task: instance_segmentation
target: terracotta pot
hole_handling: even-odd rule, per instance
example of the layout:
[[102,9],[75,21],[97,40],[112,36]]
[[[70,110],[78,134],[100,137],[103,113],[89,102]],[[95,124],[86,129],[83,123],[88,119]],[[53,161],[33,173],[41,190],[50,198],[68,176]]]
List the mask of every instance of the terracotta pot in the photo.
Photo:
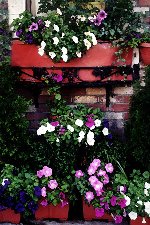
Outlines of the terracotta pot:
[[142,64],[149,65],[150,65],[150,43],[141,43],[140,46],[139,50],[140,48],[140,53],[141,61],[144,63]]
[[[130,225],[142,225],[145,223],[142,223],[143,217],[138,216],[136,220],[130,220]],[[150,225],[150,218],[146,218],[145,216],[145,221],[146,221],[145,225]]]
[[[16,40],[15,39],[12,43],[12,47],[11,64],[12,66],[27,67],[57,67],[57,69],[53,70],[48,70],[49,72],[53,71],[57,73],[62,73],[60,68],[79,67],[91,67],[110,66],[116,62],[116,57],[114,53],[119,49],[116,47],[111,47],[113,46],[109,43],[99,43],[88,50],[85,55],[84,54],[82,58],[77,58],[73,59],[68,62],[54,63],[45,53],[42,57],[38,53],[38,46],[35,45],[25,44],[23,42]],[[100,77],[96,77],[92,74],[93,70],[94,69],[84,69],[84,68],[79,70],[79,78],[83,81],[95,81],[100,80]],[[124,52],[123,57],[126,61],[126,65],[131,65],[132,61],[132,49],[128,49],[130,50]],[[29,76],[24,74],[20,77],[24,80],[28,81],[37,82],[37,80],[36,79],[32,77],[33,73],[32,71],[28,69],[24,69],[24,72],[28,72],[31,76]],[[122,65],[122,63],[116,63],[116,65]],[[116,75],[117,79],[118,81],[118,77]],[[122,75],[121,78],[122,80]]]
[[91,205],[86,204],[84,200],[83,202],[83,214],[84,220],[88,220],[89,222],[89,220],[98,219],[98,220],[111,222],[114,221],[111,215],[105,213],[104,216],[100,217],[96,217],[95,210],[95,208]]
[[9,222],[15,224],[19,224],[20,222],[20,214],[19,213],[15,213],[15,211],[10,209],[4,209],[6,210],[1,210],[0,213],[0,223]]
[[69,204],[62,207],[62,206],[63,205],[59,204],[55,206],[51,204],[50,204],[46,206],[39,205],[39,207],[35,214],[35,218],[36,220],[49,219],[47,218],[54,219],[58,219],[64,221],[68,219],[69,205]]

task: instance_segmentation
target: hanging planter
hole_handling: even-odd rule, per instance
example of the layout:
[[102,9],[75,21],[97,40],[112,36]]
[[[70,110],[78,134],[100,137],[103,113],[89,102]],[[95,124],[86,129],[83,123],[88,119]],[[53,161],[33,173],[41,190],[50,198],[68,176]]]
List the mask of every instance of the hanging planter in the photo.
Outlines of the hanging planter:
[[68,219],[69,205],[70,204],[68,204],[64,206],[63,206],[60,204],[59,204],[55,206],[51,204],[50,204],[46,206],[39,205],[39,207],[37,211],[35,213],[35,218],[36,220],[49,219],[58,219],[62,221],[64,221]]
[[140,48],[140,53],[141,61],[142,61],[144,65],[150,65],[150,43],[141,43],[140,46],[139,50]]
[[[12,66],[23,67],[27,67],[23,71],[30,74],[30,76],[23,74],[20,79],[27,81],[36,82],[38,80],[33,77],[33,71],[28,67],[43,67],[47,68],[50,67],[54,68],[47,71],[51,72],[62,73],[62,68],[79,68],[78,75],[80,80],[83,81],[87,81],[91,82],[101,80],[101,78],[94,75],[93,74],[93,68],[90,67],[105,67],[114,65],[118,66],[122,66],[124,64],[121,62],[117,62],[117,58],[115,54],[118,50],[118,48],[111,45],[111,43],[99,43],[88,50],[81,58],[77,58],[73,59],[68,62],[63,62],[56,63],[53,61],[45,54],[41,57],[38,53],[38,46],[37,46],[33,44],[26,44],[18,40],[14,40],[12,43],[12,49],[11,64]],[[131,65],[132,63],[132,49],[127,49],[122,55],[122,56],[125,60],[125,64],[127,65]],[[113,80],[123,80],[122,76],[118,75],[114,75],[110,78]]]
[[106,221],[110,222],[114,221],[111,215],[105,213],[104,216],[100,217],[96,217],[95,208],[91,205],[86,204],[84,200],[83,203],[83,214],[84,220],[89,220],[87,221],[97,219],[102,221]]
[[130,225],[143,225],[144,224],[149,225],[150,223],[150,218],[144,217],[144,218],[140,216],[139,216],[134,220],[130,220]]
[[15,224],[19,224],[20,222],[20,215],[19,213],[15,213],[15,211],[10,209],[4,209],[6,210],[1,210],[0,213],[0,223],[4,223],[7,222]]

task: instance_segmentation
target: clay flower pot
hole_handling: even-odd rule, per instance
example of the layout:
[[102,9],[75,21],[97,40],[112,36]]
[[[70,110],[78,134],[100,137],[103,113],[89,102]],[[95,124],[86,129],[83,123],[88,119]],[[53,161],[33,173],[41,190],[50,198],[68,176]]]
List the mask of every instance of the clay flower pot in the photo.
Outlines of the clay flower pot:
[[140,53],[141,61],[142,61],[144,65],[150,65],[150,43],[141,43],[140,46],[139,51],[140,49]]
[[100,217],[96,217],[95,208],[91,205],[86,204],[84,200],[83,201],[83,214],[84,220],[90,221],[91,220],[98,219],[98,220],[111,222],[114,221],[111,215],[105,213],[104,216]]
[[10,209],[4,209],[6,210],[1,210],[0,213],[0,223],[9,222],[9,223],[18,224],[20,223],[20,214],[19,213],[15,213],[15,211]]
[[50,204],[46,206],[39,205],[39,207],[37,211],[35,213],[35,218],[36,220],[49,219],[58,219],[62,221],[64,221],[68,219],[69,205],[69,204],[66,205],[62,207],[62,206],[63,205],[59,204],[55,206],[51,204]]
[[[150,218],[145,217],[145,218],[138,216],[136,220],[130,220],[130,225],[144,225],[142,224],[150,225]],[[146,223],[142,223],[142,221],[144,221],[145,222],[146,220]],[[143,219],[144,219],[145,220],[143,220]]]
[[[51,72],[62,73],[61,69],[64,68],[69,68],[71,67],[76,68],[80,67],[80,69],[78,73],[79,78],[83,81],[87,81],[91,82],[99,80],[101,80],[101,78],[96,76],[92,74],[93,70],[93,69],[89,67],[98,67],[115,65],[117,58],[116,59],[115,52],[119,50],[118,49],[117,47],[113,47],[110,43],[99,43],[88,50],[81,58],[77,58],[73,59],[68,62],[64,62],[54,63],[50,58],[50,57],[45,54],[41,57],[38,53],[38,46],[37,46],[33,44],[26,44],[18,40],[14,40],[12,43],[12,47],[11,64],[12,66],[25,67],[55,67],[58,69],[50,69],[47,71]],[[26,81],[37,82],[37,81],[33,76],[33,72],[32,70],[28,68],[29,69],[23,69],[23,71],[28,73],[32,76],[30,76],[23,74],[22,73],[21,79]],[[125,51],[122,56],[125,60],[126,61],[126,65],[131,65],[132,63],[132,49],[128,49],[128,51]],[[117,76],[113,75],[112,77],[113,80],[118,79],[116,80],[121,79],[122,81],[122,76]],[[120,62],[116,64],[117,65],[124,65]],[[116,77],[115,79],[114,76]]]

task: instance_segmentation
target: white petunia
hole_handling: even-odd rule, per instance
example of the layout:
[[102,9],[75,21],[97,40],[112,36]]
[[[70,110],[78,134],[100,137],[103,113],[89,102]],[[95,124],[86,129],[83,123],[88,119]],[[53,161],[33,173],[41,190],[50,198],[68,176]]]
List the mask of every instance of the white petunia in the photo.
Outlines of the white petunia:
[[57,144],[58,143],[60,142],[58,137],[56,140]]
[[80,131],[79,133],[79,137],[84,138],[85,134],[85,132],[84,131]]
[[80,58],[81,58],[82,54],[81,52],[76,52],[77,57]]
[[8,181],[8,179],[3,179],[2,183],[1,183],[3,187],[5,185],[5,181]]
[[59,32],[59,26],[55,24],[54,25],[53,27],[55,31]]
[[88,145],[93,146],[95,142],[95,140],[93,139],[87,139],[87,141]]
[[81,142],[83,138],[81,137],[79,137],[77,138],[79,143]]
[[91,131],[89,131],[87,135],[87,139],[90,139],[88,140],[93,139],[94,139],[94,133]]
[[142,222],[142,223],[146,223],[145,217],[143,217]]
[[94,124],[91,128],[90,126],[90,130],[92,130],[96,127],[95,126]]
[[74,128],[70,125],[67,125],[67,129],[71,132],[74,132]]
[[65,35],[63,32],[61,37],[62,39]]
[[85,16],[78,15],[77,18],[83,22],[87,19],[86,18]]
[[102,133],[105,135],[103,136],[107,136],[109,134],[108,129],[109,128],[104,127],[106,128],[103,128]]
[[78,43],[78,37],[74,36],[73,35],[72,40],[76,43]]
[[41,48],[43,48],[44,49],[46,45],[46,44],[43,40],[41,43]]
[[145,182],[145,187],[146,189],[150,189],[150,183]]
[[148,214],[150,214],[150,202],[144,202],[145,208],[145,212]]
[[66,62],[68,61],[68,55],[67,54],[63,54],[61,57],[65,63]]
[[52,132],[55,130],[55,126],[52,126],[51,124],[47,122],[47,131]]
[[67,54],[68,51],[66,47],[62,47],[61,52],[62,50],[63,54]]
[[48,20],[45,21],[45,26],[48,27],[50,26],[51,22]]
[[62,15],[62,13],[60,9],[58,7],[57,9],[57,14]]
[[132,211],[127,215],[129,216],[131,220],[136,220],[137,218],[137,213]]
[[76,125],[80,127],[84,126],[83,125],[83,121],[79,119],[78,118],[75,122]]
[[126,201],[126,206],[129,206],[131,201],[131,200],[127,195],[123,194],[124,197]]
[[140,205],[144,205],[143,204],[141,200],[139,200],[136,202]]
[[96,36],[95,38],[93,35],[92,40],[93,45],[97,45],[98,42],[97,41]]
[[38,48],[38,54],[42,56],[44,55],[44,50],[41,46],[41,48]]
[[87,48],[88,51],[90,49],[92,45],[91,46],[91,42],[90,42],[86,39],[82,40],[84,41],[84,44]]
[[49,52],[49,57],[50,55],[51,59],[54,59],[56,56],[57,55],[53,52]]
[[145,188],[144,190],[144,194],[147,196],[149,196],[148,190]]
[[39,129],[37,131],[37,135],[41,135],[46,133],[47,131],[47,127],[43,125],[42,124],[40,128],[39,126]]
[[94,121],[96,127],[100,127],[101,123],[101,120],[97,119]]
[[57,37],[53,37],[55,38],[52,38],[54,42],[55,46],[56,45],[59,43],[59,39]]

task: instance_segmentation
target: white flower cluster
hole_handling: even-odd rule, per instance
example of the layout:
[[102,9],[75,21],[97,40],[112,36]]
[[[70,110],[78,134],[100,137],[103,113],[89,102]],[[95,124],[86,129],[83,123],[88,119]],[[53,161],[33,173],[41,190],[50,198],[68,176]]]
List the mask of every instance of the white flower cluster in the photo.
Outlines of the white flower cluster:
[[[93,131],[90,130],[94,130],[96,127],[100,127],[101,125],[101,120],[97,119],[92,121],[94,122],[93,123],[90,127],[86,126],[86,122],[85,125],[84,123],[81,119],[77,119],[76,118],[75,123],[76,126],[81,128],[81,129],[77,135],[78,135],[77,139],[80,144],[84,138],[85,139],[85,143],[89,145],[89,146],[93,146],[95,142],[95,135]],[[74,127],[69,124],[66,127],[66,128],[60,125],[58,121],[55,123],[56,122],[48,123],[47,121],[46,125],[41,125],[37,131],[37,135],[43,135],[47,133],[45,132],[54,132],[56,127],[59,127],[59,132],[57,130],[56,133],[58,132],[58,134],[62,128],[63,130],[64,128],[64,134],[68,131],[72,133],[75,131],[75,127]],[[102,130],[103,135],[106,136],[109,134],[108,128],[104,127]],[[59,138],[61,136],[56,134],[57,138],[56,137],[56,142],[58,142],[60,141]],[[84,125],[84,127],[82,126]],[[67,135],[66,136],[67,138]]]
[[[149,214],[148,215],[149,218],[150,216],[150,201],[144,202],[143,202],[138,198],[137,204],[134,206],[138,207],[138,205],[143,206],[144,206],[144,209],[145,213]],[[145,196],[149,196],[150,183],[145,182],[144,189],[144,194]],[[138,216],[137,212],[132,211],[128,214],[131,220],[136,220],[136,219]],[[146,223],[145,219],[144,217],[142,223]]]

